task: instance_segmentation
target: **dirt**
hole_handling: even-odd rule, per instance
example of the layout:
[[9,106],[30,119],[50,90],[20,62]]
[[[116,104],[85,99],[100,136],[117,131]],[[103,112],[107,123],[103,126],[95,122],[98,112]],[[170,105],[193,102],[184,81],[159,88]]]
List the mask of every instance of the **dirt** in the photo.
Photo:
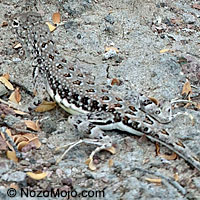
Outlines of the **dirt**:
[[[9,73],[11,82],[20,88],[22,99],[20,103],[25,110],[34,99],[30,94],[33,90],[31,60],[29,55],[19,56],[18,52],[13,48],[13,44],[18,41],[9,22],[10,16],[31,9],[40,13],[45,21],[52,22],[52,15],[56,12],[61,13],[63,25],[58,27],[52,34],[59,51],[66,59],[93,75],[97,83],[107,85],[120,95],[124,95],[128,90],[134,90],[156,98],[162,103],[176,98],[183,99],[181,92],[187,77],[193,86],[193,95],[199,95],[199,42],[200,10],[196,1],[188,0],[176,0],[172,1],[162,0],[126,0],[94,1],[90,0],[66,1],[35,1],[26,1],[20,0],[6,1],[1,1],[0,24],[8,21],[8,25],[0,27],[0,37],[1,41],[0,50],[1,54],[0,61],[0,75]],[[40,149],[33,149],[27,152],[24,158],[17,163],[10,161],[6,156],[5,152],[1,151],[0,168],[0,199],[10,199],[7,193],[9,187],[14,186],[20,189],[16,199],[23,199],[20,195],[21,187],[30,191],[55,191],[59,189],[71,195],[71,199],[200,199],[200,173],[180,158],[168,161],[156,155],[155,145],[144,137],[140,138],[123,132],[111,131],[107,133],[113,139],[117,151],[115,155],[104,151],[97,154],[95,158],[97,170],[91,171],[85,163],[85,161],[95,147],[94,145],[81,145],[71,150],[58,165],[54,162],[62,155],[62,151],[56,153],[55,148],[80,139],[81,135],[67,123],[68,114],[58,107],[48,112],[42,113],[31,111],[29,116],[15,116],[14,121],[25,119],[29,119],[34,121],[39,120],[41,130],[36,133],[42,143]],[[200,159],[200,115],[199,110],[191,106],[187,108],[181,107],[174,110],[188,113],[188,115],[180,115],[171,122],[168,129],[177,137],[183,140]],[[33,180],[25,174],[29,171],[44,171],[48,173],[47,177],[41,180]],[[115,56],[108,59],[105,55],[105,48],[112,46],[118,50]],[[8,100],[10,92],[0,85],[1,99]],[[52,199],[48,196],[36,197],[36,193],[32,193],[35,199]],[[185,58],[184,62],[190,61],[187,68],[180,63],[181,58]],[[118,79],[120,84],[111,85],[113,79]],[[100,197],[98,192],[96,197],[95,191],[103,191],[105,195]],[[162,153],[172,153],[161,146]],[[195,67],[190,68],[191,62],[195,62]],[[155,180],[160,181],[162,183],[154,183]],[[67,197],[60,197],[60,199],[67,199]],[[178,179],[174,181],[175,174]],[[148,182],[147,178],[152,178]],[[12,119],[8,117],[8,121]]]

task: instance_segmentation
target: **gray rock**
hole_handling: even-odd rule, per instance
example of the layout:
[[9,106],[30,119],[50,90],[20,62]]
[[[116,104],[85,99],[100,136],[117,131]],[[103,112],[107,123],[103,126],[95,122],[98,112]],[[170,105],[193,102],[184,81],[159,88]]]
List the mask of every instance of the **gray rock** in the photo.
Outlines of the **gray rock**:
[[183,16],[184,21],[189,24],[191,24],[195,23],[196,19],[193,15],[186,13],[184,13]]
[[3,180],[8,181],[21,182],[25,180],[26,174],[26,173],[19,171],[17,171],[11,174],[7,174],[9,173],[3,175],[2,178]]
[[8,93],[8,91],[4,85],[0,83],[0,96],[2,96]]

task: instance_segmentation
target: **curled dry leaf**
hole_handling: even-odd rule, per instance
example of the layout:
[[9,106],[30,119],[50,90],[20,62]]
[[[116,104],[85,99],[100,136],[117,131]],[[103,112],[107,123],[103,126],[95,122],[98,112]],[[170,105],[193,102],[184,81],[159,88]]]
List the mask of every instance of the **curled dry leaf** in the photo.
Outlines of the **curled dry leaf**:
[[116,147],[115,149],[112,145],[112,147],[105,149],[107,151],[111,153],[112,154],[116,154]]
[[174,151],[171,155],[161,154],[159,154],[159,156],[167,160],[175,160],[177,157],[177,155]]
[[21,149],[30,143],[26,141],[25,141],[21,141],[17,146],[17,148],[19,151],[23,150]]
[[10,90],[14,90],[14,88],[12,84],[8,81],[8,79],[3,76],[0,77],[0,82],[1,82]]
[[40,131],[40,129],[38,119],[36,122],[29,120],[25,120],[24,122],[29,129],[36,131]]
[[46,178],[47,174],[46,172],[39,173],[27,172],[27,175],[31,178],[35,180],[40,180]]
[[162,183],[162,179],[158,178],[145,178],[145,180],[152,183],[161,184]]
[[180,94],[185,95],[183,94],[187,95],[192,93],[192,89],[189,81],[187,80],[184,84],[182,91],[182,93]]
[[50,31],[51,32],[53,32],[56,28],[57,27],[48,22],[45,23],[47,24]]
[[149,99],[157,105],[161,104],[159,102],[156,98],[152,97],[148,97]]
[[52,17],[53,23],[55,24],[59,24],[61,21],[61,17],[60,13],[56,12],[58,13],[54,13]]
[[41,144],[41,143],[38,138],[39,137],[34,137],[36,138],[31,139],[29,142],[33,143],[37,149],[40,148]]
[[54,109],[56,106],[56,102],[51,102],[43,101],[40,105],[36,107],[35,111],[38,112],[44,112]]
[[85,164],[87,164],[90,170],[95,171],[96,169],[96,167],[93,162],[93,159],[89,158],[85,161]]

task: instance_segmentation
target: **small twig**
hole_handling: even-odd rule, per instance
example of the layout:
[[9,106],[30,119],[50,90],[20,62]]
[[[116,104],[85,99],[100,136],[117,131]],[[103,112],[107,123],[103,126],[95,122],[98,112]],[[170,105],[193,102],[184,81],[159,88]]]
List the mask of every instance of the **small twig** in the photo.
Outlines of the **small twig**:
[[16,154],[17,159],[18,158],[21,158],[22,156],[21,152],[18,151],[17,147],[12,138],[8,135],[6,131],[6,127],[1,127],[0,131],[1,129],[1,131],[4,135],[6,139],[10,144],[13,148]]
[[163,183],[164,184],[168,186],[168,183],[167,185],[166,181],[172,185],[179,191],[184,195],[188,192],[178,183],[178,182],[173,179],[169,177],[164,176],[158,172],[154,172],[146,170],[141,168],[135,167],[134,168],[133,166],[132,171],[138,170],[136,171],[140,171],[147,174],[151,174],[161,178]]

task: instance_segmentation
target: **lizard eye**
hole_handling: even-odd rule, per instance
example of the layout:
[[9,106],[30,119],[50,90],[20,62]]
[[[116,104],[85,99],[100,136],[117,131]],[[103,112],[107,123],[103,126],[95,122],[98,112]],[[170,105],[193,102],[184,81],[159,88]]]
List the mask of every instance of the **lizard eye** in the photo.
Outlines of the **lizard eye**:
[[12,26],[13,24],[13,28],[14,26],[15,28],[19,26],[19,22],[16,20],[14,20]]
[[154,112],[156,113],[154,114],[159,115],[161,113],[160,110],[158,110]]

